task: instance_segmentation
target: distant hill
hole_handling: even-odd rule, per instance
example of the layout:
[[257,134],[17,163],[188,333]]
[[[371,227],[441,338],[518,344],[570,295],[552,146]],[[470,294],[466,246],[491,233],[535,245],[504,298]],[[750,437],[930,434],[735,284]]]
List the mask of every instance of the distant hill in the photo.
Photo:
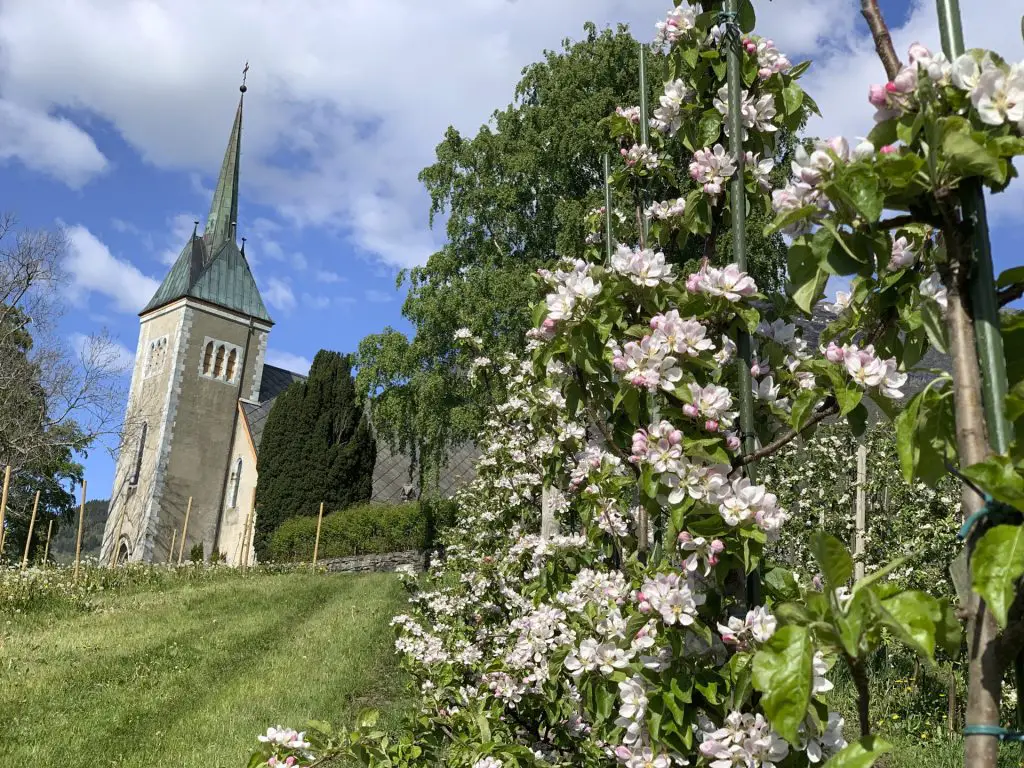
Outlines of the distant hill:
[[[99,557],[109,503],[109,499],[86,501],[82,541],[82,556]],[[74,558],[76,542],[78,518],[77,513],[71,521],[62,521],[60,528],[51,541],[50,555],[59,562],[65,562]]]

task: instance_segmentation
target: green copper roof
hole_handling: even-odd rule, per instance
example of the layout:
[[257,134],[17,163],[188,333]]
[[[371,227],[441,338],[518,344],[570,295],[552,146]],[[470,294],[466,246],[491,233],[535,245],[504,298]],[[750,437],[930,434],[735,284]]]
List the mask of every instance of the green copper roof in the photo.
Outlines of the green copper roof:
[[239,250],[234,238],[238,212],[238,190],[241,141],[242,97],[239,103],[204,234],[200,237],[193,234],[150,302],[142,309],[143,314],[183,297],[192,297],[271,323],[270,318],[243,252]]
[[204,237],[215,250],[223,241],[236,239],[234,229],[237,223],[238,211],[239,168],[241,151],[241,127],[244,96],[244,92],[239,101],[227,149],[223,161],[204,233]]
[[217,251],[210,253],[205,237],[196,236],[187,244],[152,299],[143,310],[143,314],[183,297],[190,297],[226,308],[268,323],[272,323],[246,259],[232,239],[224,242]]

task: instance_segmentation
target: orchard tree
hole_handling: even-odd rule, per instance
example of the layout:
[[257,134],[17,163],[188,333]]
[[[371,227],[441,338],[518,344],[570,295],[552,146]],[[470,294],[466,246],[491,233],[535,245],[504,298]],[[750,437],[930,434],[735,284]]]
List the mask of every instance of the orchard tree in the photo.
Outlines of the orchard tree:
[[302,515],[316,515],[322,501],[330,512],[370,499],[376,454],[374,438],[356,391],[348,355],[322,350],[315,356],[308,379],[291,384],[275,401],[265,427],[258,460],[257,515],[255,526],[254,545],[259,556],[265,559],[271,533],[286,519]]
[[[469,139],[450,127],[436,150],[436,162],[419,174],[431,196],[431,220],[447,214],[447,243],[425,263],[399,278],[410,287],[402,312],[416,330],[413,338],[390,328],[364,339],[359,348],[359,389],[373,398],[374,424],[379,433],[435,471],[451,445],[473,438],[492,406],[503,397],[502,375],[481,375],[481,386],[469,387],[466,376],[475,366],[459,361],[453,333],[463,327],[480,340],[488,358],[523,349],[525,332],[530,326],[529,307],[540,295],[532,278],[537,269],[551,265],[556,255],[579,258],[595,243],[588,227],[603,199],[603,153],[608,151],[610,130],[626,152],[623,126],[635,121],[636,109],[618,110],[619,120],[609,122],[619,105],[639,103],[638,45],[625,26],[599,32],[593,24],[585,25],[586,37],[577,43],[565,40],[561,51],[546,51],[543,60],[525,68],[511,103]],[[748,241],[753,276],[768,289],[781,289],[785,251],[781,235],[763,236],[764,211],[755,212]],[[693,239],[676,238],[666,229],[662,244],[669,261],[681,264],[708,255],[713,263],[726,262],[731,240],[719,217]],[[647,191],[648,201],[684,195],[697,185],[687,175],[660,174]],[[777,154],[783,158],[792,144],[788,130],[803,121],[803,111],[783,126]],[[632,213],[616,226],[622,239],[636,238],[637,221]],[[685,169],[691,149],[680,144],[671,148],[676,167]],[[663,69],[663,55],[656,51],[647,53],[650,70]],[[651,99],[664,90],[651,83]]]

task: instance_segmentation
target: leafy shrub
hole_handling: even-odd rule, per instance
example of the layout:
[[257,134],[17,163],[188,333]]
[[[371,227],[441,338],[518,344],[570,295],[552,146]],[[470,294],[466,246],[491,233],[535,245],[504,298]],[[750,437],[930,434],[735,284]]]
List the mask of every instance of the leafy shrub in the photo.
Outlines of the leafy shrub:
[[204,561],[204,546],[202,542],[195,544],[190,548],[189,555],[189,559],[191,562],[200,563]]
[[[363,504],[323,516],[318,558],[340,557],[353,555],[383,553],[426,548],[429,542],[427,516],[422,513],[418,502],[400,504]],[[303,516],[284,521],[271,535],[269,551],[271,560],[281,562],[311,560],[316,537],[317,517]]]

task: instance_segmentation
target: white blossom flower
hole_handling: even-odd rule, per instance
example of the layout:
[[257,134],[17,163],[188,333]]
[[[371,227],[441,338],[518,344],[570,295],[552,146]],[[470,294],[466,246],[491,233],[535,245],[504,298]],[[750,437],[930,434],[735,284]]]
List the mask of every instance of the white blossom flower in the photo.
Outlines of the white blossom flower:
[[652,170],[656,169],[660,164],[660,160],[656,152],[645,144],[636,144],[629,149],[621,148],[620,153],[624,159],[625,163],[628,168],[640,167],[641,169]]
[[695,151],[689,167],[690,176],[702,186],[705,193],[714,198],[722,194],[726,181],[736,173],[735,163],[722,144],[717,144],[712,148],[703,148]]
[[936,272],[934,272],[921,282],[919,289],[922,296],[935,302],[939,305],[943,312],[947,311],[948,303],[948,297],[946,288],[942,283],[940,275]]
[[667,263],[663,252],[640,248],[632,249],[627,246],[620,244],[611,259],[610,264],[612,271],[628,277],[636,285],[648,287],[654,287],[662,283],[670,283],[674,281],[673,269],[672,265]]
[[655,46],[671,45],[695,29],[696,17],[696,10],[685,5],[671,9],[665,21],[661,21],[656,24],[656,34],[654,40]]
[[998,126],[1007,121],[1015,125],[1024,119],[1024,68],[1020,65],[1012,65],[1008,72],[1004,72],[997,66],[982,72],[976,87],[971,93],[971,99],[981,120],[986,124]]

